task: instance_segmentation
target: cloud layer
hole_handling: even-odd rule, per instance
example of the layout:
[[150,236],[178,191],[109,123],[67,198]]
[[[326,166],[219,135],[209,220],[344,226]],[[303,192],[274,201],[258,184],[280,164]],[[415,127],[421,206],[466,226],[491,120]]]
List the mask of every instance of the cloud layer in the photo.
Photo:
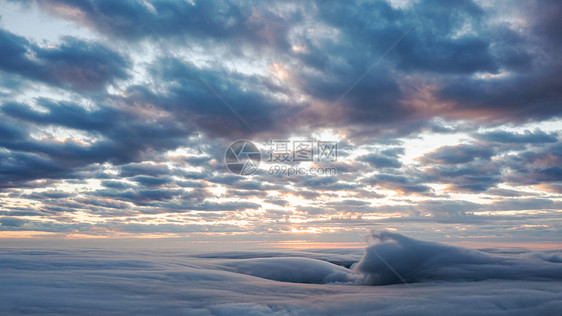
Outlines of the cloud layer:
[[[394,315],[432,315],[444,313],[513,315],[518,314],[556,314],[562,307],[562,294],[560,290],[560,252],[532,253],[524,250],[512,251],[489,249],[484,252],[417,240],[394,233],[374,234],[380,241],[366,250],[365,254],[353,271],[343,266],[345,261],[357,262],[360,250],[332,249],[302,251],[265,249],[248,251],[203,253],[177,260],[183,250],[174,251],[158,249],[146,250],[115,250],[105,249],[3,248],[0,269],[4,290],[0,294],[0,311],[9,314],[57,313],[62,314],[107,313],[221,315],[324,315],[328,313],[355,315],[373,314]],[[362,281],[381,280],[380,275],[390,273],[372,253],[376,249],[401,273],[415,283],[380,286],[363,286]],[[353,278],[357,282],[341,282]]]

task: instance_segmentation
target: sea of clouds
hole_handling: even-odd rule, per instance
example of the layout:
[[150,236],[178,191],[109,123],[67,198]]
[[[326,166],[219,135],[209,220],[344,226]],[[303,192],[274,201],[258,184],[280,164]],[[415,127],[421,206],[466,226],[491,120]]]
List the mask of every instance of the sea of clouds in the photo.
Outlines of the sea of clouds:
[[476,250],[417,240],[397,233],[372,233],[373,241],[366,249],[329,249],[307,250],[264,249],[248,251],[201,252],[181,257],[182,251],[163,249],[158,250],[75,248],[60,249],[0,248],[0,315],[25,314],[90,314],[241,315],[442,315],[446,314],[465,315],[485,314],[490,315],[562,315],[562,251],[530,251],[522,249],[490,249]]

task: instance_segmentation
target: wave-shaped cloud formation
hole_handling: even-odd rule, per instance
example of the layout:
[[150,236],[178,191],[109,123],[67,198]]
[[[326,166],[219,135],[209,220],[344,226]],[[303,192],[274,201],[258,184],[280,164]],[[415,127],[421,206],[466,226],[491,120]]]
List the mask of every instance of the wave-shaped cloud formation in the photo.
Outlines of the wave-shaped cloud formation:
[[473,281],[489,279],[527,280],[562,280],[562,266],[556,262],[561,258],[555,255],[539,255],[534,257],[516,258],[489,254],[477,250],[451,246],[442,244],[418,240],[396,233],[388,232],[372,233],[378,243],[366,249],[363,259],[355,266],[355,270],[364,274],[364,284],[371,285],[382,285],[406,282],[418,282],[439,280],[444,281]]
[[231,272],[249,275],[270,280],[295,283],[367,285],[383,285],[437,281],[479,281],[489,279],[520,280],[562,280],[562,268],[560,264],[560,255],[543,253],[516,255],[512,252],[484,251],[418,240],[396,233],[384,231],[371,233],[377,243],[365,249],[362,258],[351,265],[353,269],[348,269],[348,264],[341,258],[333,258],[304,253],[229,253],[201,256],[221,263],[216,267]]
[[228,270],[272,280],[287,282],[300,283],[325,284],[331,283],[338,284],[352,284],[357,278],[349,269],[327,262],[321,260],[305,258],[283,257],[281,258],[267,258],[239,260],[225,265]]
[[[561,315],[562,299],[560,251],[533,252],[521,249],[488,249],[480,251],[418,240],[395,233],[373,233],[377,243],[367,248],[361,257],[361,249],[330,249],[308,250],[266,249],[195,254],[179,258],[185,249],[134,250],[86,249],[40,249],[8,248],[0,249],[0,315],[37,314],[66,314],[73,315],[96,314],[177,315],[456,315]],[[396,274],[400,274],[410,285],[404,286]],[[394,268],[394,273],[381,259]]]

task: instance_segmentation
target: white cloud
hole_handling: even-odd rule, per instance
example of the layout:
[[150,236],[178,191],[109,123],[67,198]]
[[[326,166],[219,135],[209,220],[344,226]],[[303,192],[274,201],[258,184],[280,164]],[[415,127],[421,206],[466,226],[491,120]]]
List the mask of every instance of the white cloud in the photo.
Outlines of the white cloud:
[[[166,273],[181,251],[159,250],[106,250],[93,248],[71,249],[3,249],[0,262],[0,277],[3,281],[0,296],[0,314],[106,314],[110,313],[184,315],[363,315],[367,314],[388,315],[485,314],[501,315],[526,314],[555,314],[562,309],[560,254],[555,252],[533,254],[525,251],[489,250],[485,253],[415,240],[401,235],[385,233],[381,237],[383,242],[374,247],[405,276],[411,268],[420,282],[408,285],[367,286],[335,284],[325,277],[336,274],[342,281],[357,274],[339,265],[346,258],[356,258],[357,250],[326,249],[313,251],[265,250],[223,252],[185,257]],[[358,267],[371,273],[378,268],[385,271],[370,254],[371,248]],[[405,260],[401,266],[395,259]]]

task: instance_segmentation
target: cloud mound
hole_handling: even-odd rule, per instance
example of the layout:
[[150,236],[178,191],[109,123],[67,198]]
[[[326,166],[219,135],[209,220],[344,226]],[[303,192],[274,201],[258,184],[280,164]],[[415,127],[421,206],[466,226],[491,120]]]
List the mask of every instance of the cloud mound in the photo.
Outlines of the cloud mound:
[[286,257],[280,258],[260,258],[236,260],[224,265],[225,269],[238,273],[246,274],[266,279],[285,282],[319,284],[326,284],[330,283],[337,284],[350,284],[354,282],[358,276],[348,269],[325,261],[307,258]]
[[474,281],[490,279],[499,279],[540,281],[551,280],[558,281],[562,280],[562,266],[555,260],[546,260],[538,257],[515,258],[489,254],[477,250],[418,240],[396,233],[389,232],[371,233],[378,243],[367,248],[361,261],[353,267],[355,271],[363,274],[362,284],[369,285],[385,285],[402,283],[401,277],[408,283],[430,281]]

